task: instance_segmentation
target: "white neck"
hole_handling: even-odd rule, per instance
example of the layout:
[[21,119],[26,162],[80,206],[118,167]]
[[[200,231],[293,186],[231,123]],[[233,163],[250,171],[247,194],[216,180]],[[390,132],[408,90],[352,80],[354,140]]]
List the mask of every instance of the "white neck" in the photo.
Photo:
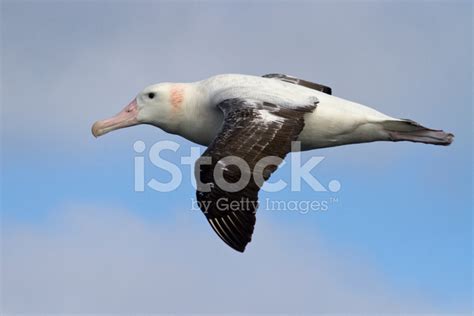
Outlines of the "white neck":
[[184,84],[184,96],[182,105],[179,110],[179,117],[177,117],[179,123],[175,131],[171,131],[171,132],[179,135],[193,142],[206,146],[210,144],[217,134],[220,129],[223,119],[223,113],[213,104],[211,102],[206,88],[200,85],[200,81],[195,83]]

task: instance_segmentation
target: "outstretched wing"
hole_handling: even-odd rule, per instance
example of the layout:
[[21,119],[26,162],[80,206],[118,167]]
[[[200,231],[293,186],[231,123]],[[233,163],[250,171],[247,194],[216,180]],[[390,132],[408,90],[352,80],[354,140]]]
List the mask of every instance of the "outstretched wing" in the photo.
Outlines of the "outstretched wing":
[[275,78],[280,80],[298,85],[299,85],[312,89],[323,92],[327,94],[332,94],[332,90],[330,87],[315,83],[301,79],[287,75],[283,74],[267,74],[262,76],[262,77],[269,78]]
[[[263,184],[277,168],[279,164],[290,150],[292,141],[297,139],[304,126],[304,115],[314,110],[315,104],[292,109],[279,107],[273,104],[254,100],[236,98],[223,101],[218,106],[224,113],[225,117],[222,129],[200,158],[196,162],[195,174],[198,186],[197,191],[197,199],[201,209],[204,213],[213,229],[224,242],[237,251],[243,252],[246,246],[251,240],[256,219],[255,214],[258,204],[258,191]],[[261,177],[254,177],[254,173],[262,175]]]

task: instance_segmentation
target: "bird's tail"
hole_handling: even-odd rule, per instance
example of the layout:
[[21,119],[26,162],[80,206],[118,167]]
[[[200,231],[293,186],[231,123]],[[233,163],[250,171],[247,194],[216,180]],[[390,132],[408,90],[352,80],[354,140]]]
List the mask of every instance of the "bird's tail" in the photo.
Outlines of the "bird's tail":
[[411,120],[405,119],[400,120],[388,120],[383,122],[382,124],[385,130],[388,134],[391,141],[407,141],[438,145],[449,145],[453,141],[454,135],[450,133],[447,133],[441,130],[436,130],[427,128]]

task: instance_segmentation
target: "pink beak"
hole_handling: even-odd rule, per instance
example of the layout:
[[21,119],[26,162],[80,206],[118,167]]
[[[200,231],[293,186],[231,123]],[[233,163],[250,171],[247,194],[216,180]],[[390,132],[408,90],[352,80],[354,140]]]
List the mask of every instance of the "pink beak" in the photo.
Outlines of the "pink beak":
[[111,118],[95,122],[92,127],[92,134],[96,137],[101,136],[111,131],[130,126],[136,125],[139,123],[137,119],[138,109],[136,99],[129,103],[123,110],[113,117]]

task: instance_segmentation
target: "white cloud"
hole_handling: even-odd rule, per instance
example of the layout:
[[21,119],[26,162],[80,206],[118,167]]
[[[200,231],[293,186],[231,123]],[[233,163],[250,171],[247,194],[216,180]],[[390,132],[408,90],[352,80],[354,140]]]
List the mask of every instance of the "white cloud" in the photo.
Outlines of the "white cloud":
[[262,220],[258,222],[254,239],[244,254],[237,253],[218,240],[199,212],[188,212],[172,224],[147,221],[126,210],[110,210],[92,207],[74,207],[51,212],[48,222],[40,226],[10,223],[4,223],[2,247],[3,311],[9,313],[77,313],[156,313],[165,312],[234,313],[296,313],[384,313],[427,311],[427,305],[413,293],[396,291],[364,260],[327,247],[319,241],[317,231],[285,231],[283,227],[275,227]]

